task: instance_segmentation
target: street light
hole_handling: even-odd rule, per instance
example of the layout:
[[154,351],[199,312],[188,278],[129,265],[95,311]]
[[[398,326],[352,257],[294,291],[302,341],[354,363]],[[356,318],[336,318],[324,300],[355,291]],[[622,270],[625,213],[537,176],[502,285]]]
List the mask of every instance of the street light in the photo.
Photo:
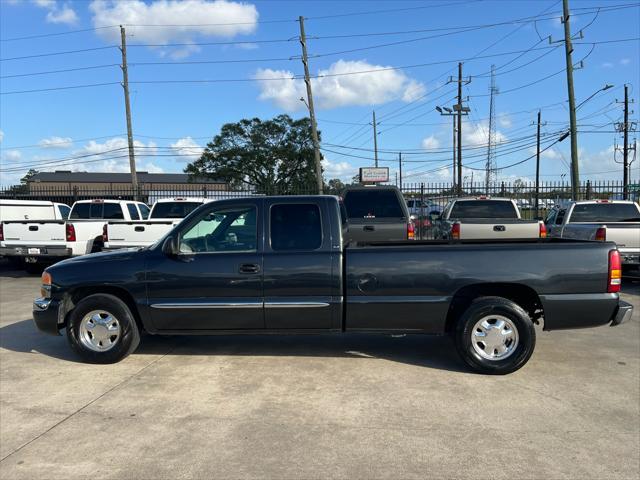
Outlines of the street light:
[[587,102],[594,97],[599,93],[607,90],[614,87],[614,85],[610,84],[605,84],[604,86],[595,92],[583,101],[576,107],[576,111]]

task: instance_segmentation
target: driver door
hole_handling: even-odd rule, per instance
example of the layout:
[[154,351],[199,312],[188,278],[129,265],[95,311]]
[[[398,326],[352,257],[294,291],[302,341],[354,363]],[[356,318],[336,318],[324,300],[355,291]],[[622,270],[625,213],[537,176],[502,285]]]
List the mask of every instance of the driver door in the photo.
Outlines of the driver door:
[[263,261],[262,228],[256,220],[261,217],[261,201],[248,199],[242,203],[216,202],[208,205],[186,225],[181,225],[180,230],[174,233],[178,235],[179,254],[171,256],[158,252],[149,260],[147,277],[148,298],[153,325],[158,330],[232,330],[264,328],[263,290]]

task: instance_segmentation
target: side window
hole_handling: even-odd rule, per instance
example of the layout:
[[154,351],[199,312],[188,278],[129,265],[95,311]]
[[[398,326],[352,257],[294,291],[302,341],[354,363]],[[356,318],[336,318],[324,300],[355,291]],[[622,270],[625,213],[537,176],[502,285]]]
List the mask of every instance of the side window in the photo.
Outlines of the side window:
[[221,208],[204,212],[198,221],[180,235],[180,253],[188,253],[231,252],[245,252],[256,251],[257,243],[256,208],[252,206]]
[[150,210],[148,206],[142,203],[137,204],[137,205],[143,220],[147,220],[148,219]]
[[558,211],[557,216],[555,222],[556,225],[560,225],[564,222],[563,221],[566,211],[566,209],[562,209]]
[[544,223],[549,225],[554,223],[557,211],[556,209],[553,209],[549,211],[546,218],[545,217]]
[[322,243],[322,235],[320,211],[319,206],[314,204],[281,204],[271,206],[270,219],[271,246],[274,251],[288,251],[301,250],[308,251],[318,249]]
[[69,207],[65,205],[58,205],[58,209],[60,213],[61,218],[66,220],[67,219],[68,219],[70,211],[70,207]]
[[103,203],[104,209],[104,216],[101,218],[108,219],[113,219],[115,220],[120,219],[124,219],[124,217],[121,205],[117,203]]
[[127,207],[129,214],[130,218],[133,220],[139,220],[140,218],[138,211],[135,204],[131,203],[127,203]]

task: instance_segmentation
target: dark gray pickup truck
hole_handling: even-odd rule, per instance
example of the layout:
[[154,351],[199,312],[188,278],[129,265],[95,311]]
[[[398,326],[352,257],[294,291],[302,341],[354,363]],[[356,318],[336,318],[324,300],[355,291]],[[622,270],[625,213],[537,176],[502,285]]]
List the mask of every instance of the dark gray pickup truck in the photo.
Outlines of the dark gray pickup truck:
[[42,297],[34,301],[34,319],[39,329],[55,335],[65,327],[70,346],[87,361],[99,363],[116,362],[136,350],[143,330],[150,334],[309,333],[335,333],[354,332],[438,334],[453,334],[458,352],[470,367],[484,373],[509,373],[525,365],[535,348],[535,324],[543,322],[545,331],[624,323],[631,317],[632,306],[620,300],[620,256],[613,243],[555,240],[480,242],[396,242],[343,247],[345,224],[337,197],[327,196],[257,197],[210,202],[195,210],[162,239],[150,247],[89,255],[69,259],[52,266],[43,273]]

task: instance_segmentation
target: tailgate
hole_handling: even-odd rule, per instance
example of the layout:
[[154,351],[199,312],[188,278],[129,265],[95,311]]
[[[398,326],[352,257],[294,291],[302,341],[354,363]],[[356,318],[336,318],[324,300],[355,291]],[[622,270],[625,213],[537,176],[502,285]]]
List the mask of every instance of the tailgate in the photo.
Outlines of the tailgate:
[[175,222],[171,221],[145,222],[108,222],[107,226],[109,247],[128,246],[146,246],[156,241],[173,228],[174,223],[179,223],[180,219]]
[[501,221],[498,219],[492,219],[487,221],[477,220],[468,220],[470,221],[460,220],[460,239],[467,240],[498,239],[535,239],[539,238],[539,223],[536,221],[515,221],[512,219]]
[[60,245],[62,246],[66,244],[66,233],[64,221],[23,221],[3,222],[5,246],[42,245]]
[[607,229],[606,236],[606,240],[615,242],[621,251],[626,250],[640,250],[640,223],[637,223],[626,223],[606,224]]
[[402,241],[407,240],[407,221],[401,218],[395,219],[372,219],[370,220],[357,218],[348,220],[348,236],[349,240],[357,242],[394,241]]

